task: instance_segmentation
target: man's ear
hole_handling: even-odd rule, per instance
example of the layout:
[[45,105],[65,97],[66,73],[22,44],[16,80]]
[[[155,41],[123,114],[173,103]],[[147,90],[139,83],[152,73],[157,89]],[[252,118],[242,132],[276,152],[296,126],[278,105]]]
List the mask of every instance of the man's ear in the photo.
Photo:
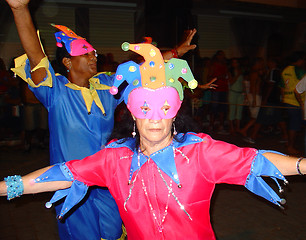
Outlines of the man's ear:
[[62,60],[62,62],[66,68],[66,69],[70,70],[72,66],[71,61],[71,59],[69,58],[64,57]]

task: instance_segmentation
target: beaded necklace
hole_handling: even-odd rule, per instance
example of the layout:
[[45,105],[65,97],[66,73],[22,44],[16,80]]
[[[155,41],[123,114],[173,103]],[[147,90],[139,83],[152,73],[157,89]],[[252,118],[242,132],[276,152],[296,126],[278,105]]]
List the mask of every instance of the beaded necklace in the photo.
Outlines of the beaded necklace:
[[[155,213],[155,211],[152,205],[147,192],[146,187],[146,186],[142,177],[141,176],[142,188],[143,190],[148,202],[153,218],[157,225],[157,228],[160,233],[163,231],[163,227],[162,225],[164,222],[168,212],[169,201],[171,193],[172,185],[172,180],[170,180],[170,187],[168,189],[168,194],[167,201],[163,215],[163,216],[160,222],[159,222]],[[160,173],[161,175],[161,173],[158,167],[157,167]],[[150,159],[149,157],[149,159],[148,162]]]
[[170,192],[177,203],[180,207],[180,209],[184,211],[187,216],[188,216],[191,221],[192,219],[190,215],[185,209],[184,205],[182,205],[180,201],[178,199],[174,193],[172,189],[172,181],[171,179],[170,186],[168,185],[166,181],[162,175],[160,168],[157,166],[158,171],[161,177],[169,191],[169,194]]

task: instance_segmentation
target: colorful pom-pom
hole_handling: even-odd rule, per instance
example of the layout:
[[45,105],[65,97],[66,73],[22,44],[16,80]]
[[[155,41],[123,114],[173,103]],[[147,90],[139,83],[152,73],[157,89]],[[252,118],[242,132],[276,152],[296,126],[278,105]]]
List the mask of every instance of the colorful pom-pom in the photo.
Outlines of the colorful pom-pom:
[[194,79],[188,83],[188,85],[190,89],[194,89],[198,86],[198,82]]
[[113,95],[116,95],[118,92],[118,88],[114,86],[112,86],[109,91],[111,91],[109,92]]
[[129,45],[131,45],[127,42],[124,42],[121,46],[122,50],[124,51],[128,51],[129,49]]

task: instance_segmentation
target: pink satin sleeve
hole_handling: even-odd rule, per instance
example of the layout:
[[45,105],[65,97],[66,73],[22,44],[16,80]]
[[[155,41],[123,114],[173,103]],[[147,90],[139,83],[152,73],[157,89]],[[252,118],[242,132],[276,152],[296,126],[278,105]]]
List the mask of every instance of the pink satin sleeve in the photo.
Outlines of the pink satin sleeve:
[[65,163],[72,173],[75,179],[79,181],[84,183],[89,186],[93,186],[94,185],[104,187],[108,187],[109,181],[114,174],[116,170],[116,161],[112,161],[112,159],[115,159],[115,155],[113,149],[103,149],[96,153],[81,160],[73,160]]
[[245,184],[247,177],[251,170],[251,165],[253,160],[257,154],[257,150],[253,148],[240,148],[235,145],[220,141],[212,139],[209,135],[203,134],[197,135],[205,139],[202,143],[198,145],[199,150],[197,154],[199,154],[198,159],[200,167],[201,165],[202,172],[205,176],[207,180],[216,183],[223,183],[243,185]]

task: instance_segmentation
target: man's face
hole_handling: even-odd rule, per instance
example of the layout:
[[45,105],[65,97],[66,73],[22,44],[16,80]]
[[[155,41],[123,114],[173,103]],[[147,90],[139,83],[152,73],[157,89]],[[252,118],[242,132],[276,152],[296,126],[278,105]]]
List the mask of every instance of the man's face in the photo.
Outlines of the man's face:
[[80,74],[80,76],[82,76],[90,78],[96,74],[97,74],[97,61],[96,52],[94,51],[78,56],[73,56],[71,57],[72,69],[75,73]]

